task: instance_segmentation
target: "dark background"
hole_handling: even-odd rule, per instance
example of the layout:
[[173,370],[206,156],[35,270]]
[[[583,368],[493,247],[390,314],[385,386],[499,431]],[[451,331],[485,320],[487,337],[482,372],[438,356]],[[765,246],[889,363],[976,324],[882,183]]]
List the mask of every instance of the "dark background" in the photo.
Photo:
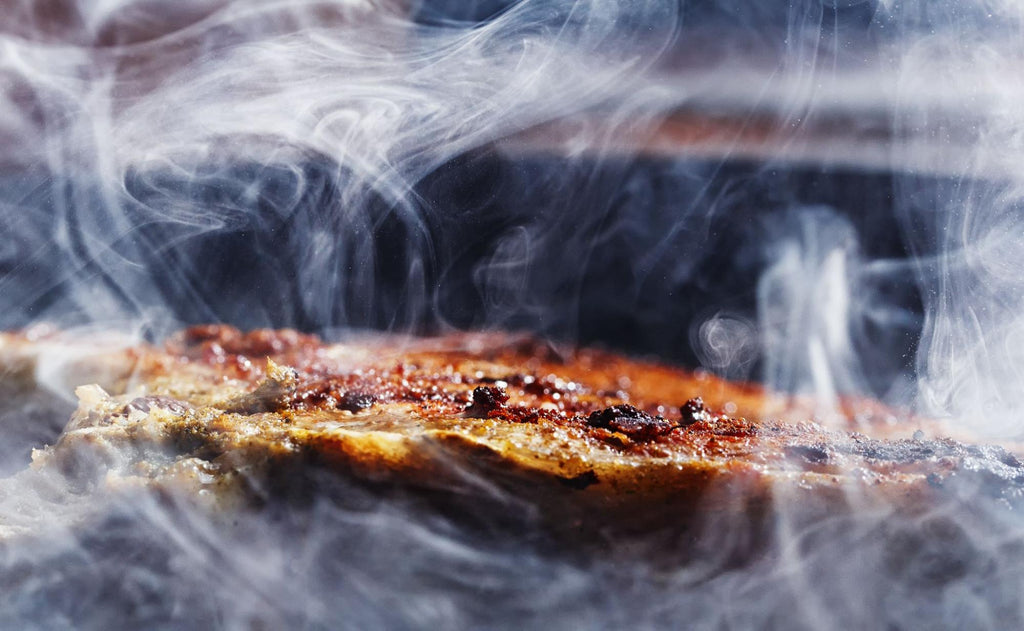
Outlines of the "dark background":
[[[353,188],[344,171],[325,162],[285,168],[241,164],[189,175],[131,173],[116,204],[86,182],[44,174],[18,177],[2,188],[3,203],[20,210],[10,227],[19,238],[0,253],[5,329],[43,319],[66,325],[108,320],[143,321],[153,337],[181,324],[221,321],[244,327],[287,326],[314,331],[354,327],[430,334],[456,328],[500,327],[533,331],[564,341],[603,345],[692,365],[701,363],[693,332],[704,321],[720,313],[757,321],[756,286],[782,243],[795,239],[800,250],[814,249],[815,221],[846,222],[857,236],[851,252],[860,261],[906,261],[905,232],[894,207],[894,174],[837,170],[821,167],[652,158],[573,160],[534,154],[508,155],[488,148],[461,156],[421,180],[403,207],[390,206],[372,192],[359,195],[359,207],[347,207],[342,197]],[[880,324],[851,315],[856,344],[871,345],[881,389],[893,370],[909,370],[922,310],[910,267],[880,284],[872,280],[870,301],[894,317]],[[940,178],[913,178],[921,205],[945,185]],[[758,377],[757,361],[738,376]],[[195,208],[193,219],[185,218],[183,208]]]

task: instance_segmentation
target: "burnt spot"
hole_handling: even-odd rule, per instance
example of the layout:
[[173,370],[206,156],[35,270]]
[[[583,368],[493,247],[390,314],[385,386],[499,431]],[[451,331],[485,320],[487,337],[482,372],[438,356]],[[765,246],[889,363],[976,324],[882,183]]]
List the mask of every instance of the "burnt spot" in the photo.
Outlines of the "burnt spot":
[[800,461],[811,464],[823,464],[829,461],[830,456],[829,452],[825,447],[818,445],[793,445],[785,447],[785,453],[787,458]]
[[577,490],[583,490],[599,482],[597,475],[593,470],[571,477],[559,477],[559,482],[568,487]]
[[479,418],[487,418],[491,412],[497,411],[503,409],[509,397],[504,389],[494,386],[480,386],[473,390],[472,402],[467,407],[465,411],[468,416]]
[[636,419],[653,418],[646,413],[628,404],[612,406],[592,413],[587,417],[587,424],[592,427],[603,428],[610,428],[612,423],[622,419]]
[[689,400],[680,407],[680,425],[684,427],[691,425],[697,422],[710,420],[711,414],[704,404],[702,398],[698,397]]
[[372,407],[378,400],[376,396],[372,394],[360,392],[346,392],[339,396],[336,405],[337,409],[344,410],[355,413]]
[[592,427],[604,429],[622,433],[637,441],[648,441],[670,432],[675,427],[663,418],[653,416],[633,406],[625,404],[610,407],[591,413],[587,419],[587,424]]

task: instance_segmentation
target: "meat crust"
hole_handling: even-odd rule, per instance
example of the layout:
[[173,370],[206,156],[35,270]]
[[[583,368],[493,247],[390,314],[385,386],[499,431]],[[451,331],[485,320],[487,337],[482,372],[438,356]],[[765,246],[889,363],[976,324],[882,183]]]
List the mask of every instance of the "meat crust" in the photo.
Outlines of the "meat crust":
[[426,340],[378,337],[332,344],[291,331],[242,332],[224,325],[190,328],[161,347],[137,346],[122,352],[123,378],[114,380],[113,395],[95,385],[79,389],[79,408],[55,446],[35,452],[35,467],[55,467],[85,484],[136,479],[187,486],[223,498],[263,496],[310,468],[428,489],[458,489],[468,483],[529,500],[557,519],[597,514],[643,522],[688,510],[745,510],[767,506],[785,496],[815,514],[868,504],[925,505],[953,479],[978,479],[977,491],[1016,500],[1024,486],[1024,468],[1014,455],[1000,448],[970,445],[947,438],[894,437],[905,431],[881,405],[860,401],[859,421],[877,429],[875,437],[791,417],[804,408],[757,388],[601,351],[558,348],[536,340],[495,333],[454,335]]

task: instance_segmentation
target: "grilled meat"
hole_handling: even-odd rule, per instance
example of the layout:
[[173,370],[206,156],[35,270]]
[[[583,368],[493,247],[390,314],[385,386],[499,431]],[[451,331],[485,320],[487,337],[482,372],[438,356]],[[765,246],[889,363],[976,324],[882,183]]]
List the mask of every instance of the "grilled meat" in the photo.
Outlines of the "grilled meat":
[[[240,332],[226,326],[191,328],[162,348],[138,347],[123,352],[124,379],[113,380],[124,393],[112,395],[98,386],[81,387],[79,409],[55,446],[35,452],[35,467],[55,467],[83,485],[141,479],[195,489],[219,501],[256,498],[305,485],[305,471],[339,471],[364,479],[439,490],[485,485],[488,493],[524,498],[558,520],[596,515],[645,523],[691,510],[760,510],[781,496],[793,497],[811,514],[884,501],[910,506],[926,503],[952,479],[980,479],[975,490],[1016,499],[1024,485],[1024,468],[1014,455],[996,447],[977,447],[949,439],[893,438],[888,414],[875,426],[890,433],[888,440],[807,421],[776,420],[794,412],[760,389],[593,350],[561,350],[536,341],[495,334],[457,335],[430,340],[378,339],[331,344],[289,331]],[[869,413],[885,412],[880,406],[865,404]]]

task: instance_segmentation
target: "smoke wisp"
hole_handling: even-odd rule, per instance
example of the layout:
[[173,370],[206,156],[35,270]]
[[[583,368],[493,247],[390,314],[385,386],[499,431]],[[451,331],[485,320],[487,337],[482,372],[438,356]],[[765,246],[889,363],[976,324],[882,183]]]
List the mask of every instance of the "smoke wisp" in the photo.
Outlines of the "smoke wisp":
[[[483,328],[525,329],[563,341],[602,344],[682,362],[812,399],[825,420],[851,395],[878,396],[917,415],[944,419],[968,437],[1014,444],[1024,438],[1024,312],[1022,184],[1022,16],[1015,2],[630,2],[535,0],[465,5],[361,0],[119,2],[0,0],[0,196],[0,328],[49,322],[70,331],[121,330],[134,339],[159,339],[184,324],[215,321],[336,333],[365,328],[417,333]],[[53,441],[70,412],[75,352],[63,344],[37,364],[0,374],[0,428],[11,441],[0,452],[0,584],[0,625],[23,628],[106,628],[118,626],[365,628],[565,627],[784,627],[1009,628],[1022,622],[1024,526],[1002,498],[975,498],[985,484],[965,472],[948,501],[923,514],[892,509],[802,522],[782,510],[769,516],[774,539],[745,564],[734,561],[757,536],[754,526],[712,520],[689,536],[689,555],[669,563],[639,542],[603,541],[599,555],[565,552],[530,518],[516,538],[498,526],[451,519],[414,496],[387,496],[348,480],[323,480],[324,499],[234,519],[197,510],[187,497],[129,490],[80,496],[44,471],[24,470],[30,449]],[[837,550],[857,551],[839,569]]]

